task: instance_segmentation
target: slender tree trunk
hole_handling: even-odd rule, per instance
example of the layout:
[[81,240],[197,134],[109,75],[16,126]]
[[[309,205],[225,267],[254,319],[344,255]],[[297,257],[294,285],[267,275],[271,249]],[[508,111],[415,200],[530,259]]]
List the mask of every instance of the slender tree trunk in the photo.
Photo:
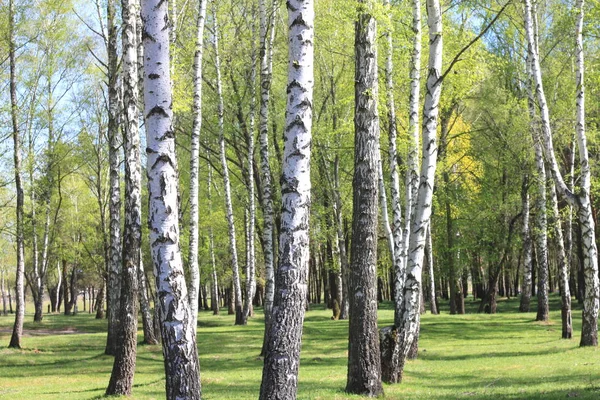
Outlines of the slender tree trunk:
[[118,339],[118,329],[120,325],[119,314],[119,302],[121,289],[120,282],[122,265],[121,222],[120,158],[121,142],[119,126],[120,102],[118,73],[119,63],[117,51],[117,42],[118,36],[116,22],[115,0],[107,0],[107,21],[108,39],[107,43],[108,63],[108,125],[110,184],[109,195],[110,232],[109,247],[109,264],[107,272],[107,308],[108,330],[105,354],[110,355],[116,355]]
[[568,339],[572,338],[571,296],[570,292],[568,264],[564,243],[561,220],[555,186],[553,182],[550,183],[550,198],[552,210],[552,220],[551,224],[554,232],[553,238],[557,248],[559,285],[561,300],[562,339]]
[[538,290],[537,296],[538,300],[538,304],[536,321],[547,321],[549,317],[549,287],[548,283],[549,275],[547,236],[546,193],[546,176],[544,162],[541,145],[536,137],[534,146],[535,148],[537,169],[538,175],[537,177],[538,193],[536,209],[536,232],[535,239],[536,243]]
[[[391,183],[391,195],[393,220],[392,224],[393,246],[392,258],[394,270],[393,276],[395,313],[394,325],[397,327],[400,321],[403,290],[405,270],[405,258],[403,234],[402,218],[400,196],[400,188],[397,158],[397,129],[395,107],[393,73],[393,44],[392,29],[387,29],[385,33],[387,41],[387,49],[385,69],[386,93],[386,100],[388,112],[389,160]],[[384,0],[384,5],[389,7],[389,0]],[[409,220],[409,214],[405,217]],[[391,24],[391,15],[389,18]],[[380,185],[380,190],[383,189]],[[411,63],[415,61],[414,58]]]
[[289,45],[286,126],[284,138],[284,153],[281,182],[282,208],[279,259],[279,267],[276,274],[276,288],[269,332],[260,393],[260,399],[296,400],[302,329],[306,302],[309,254],[309,231],[310,203],[310,149],[312,126],[312,109],[314,41],[314,0],[288,0],[288,9]]
[[24,256],[24,193],[21,172],[22,168],[21,145],[20,135],[18,121],[18,105],[16,81],[16,69],[15,50],[16,46],[15,39],[15,13],[13,0],[9,0],[9,55],[10,83],[11,119],[12,127],[15,183],[17,199],[16,204],[16,251],[17,255],[16,284],[16,315],[9,347],[20,349],[25,310],[25,298],[24,277],[25,273]]
[[400,346],[400,359],[398,375],[398,382],[402,380],[405,363],[411,349],[413,342],[418,334],[420,323],[420,302],[421,276],[427,228],[430,222],[434,182],[437,159],[437,141],[436,134],[438,122],[439,106],[439,101],[441,93],[442,39],[442,18],[439,0],[427,0],[429,36],[429,61],[425,100],[423,114],[423,128],[422,139],[423,147],[420,182],[411,223],[409,249],[405,286],[404,290],[403,323],[399,336]]
[[226,154],[224,130],[224,108],[220,61],[218,47],[218,25],[216,9],[213,9],[214,31],[213,45],[215,50],[215,63],[217,78],[218,111],[219,127],[220,159],[223,172],[225,199],[226,215],[228,223],[228,230],[230,245],[230,252],[233,276],[232,276],[234,291],[233,295],[235,304],[235,325],[244,325],[243,317],[242,300],[239,267],[237,250],[235,229],[229,172]]
[[558,166],[553,146],[551,127],[548,108],[543,87],[538,51],[533,28],[533,15],[531,1],[525,0],[525,25],[528,42],[528,52],[531,58],[532,77],[535,82],[535,91],[541,113],[544,148],[557,189],[561,196],[572,205],[577,207],[582,233],[583,259],[583,267],[585,279],[585,291],[582,323],[581,346],[598,346],[598,315],[600,307],[600,286],[598,276],[597,246],[595,240],[595,226],[590,199],[591,177],[585,130],[584,84],[583,75],[584,71],[582,30],[583,22],[583,0],[578,0],[577,4],[578,14],[577,23],[576,46],[577,73],[576,80],[578,90],[576,105],[576,129],[581,169],[580,192],[577,196],[567,187]]
[[[214,248],[214,236],[212,224],[209,227],[209,250],[211,262],[212,289],[211,294],[211,307],[213,311],[213,315],[219,315],[219,308],[220,301],[218,281]],[[212,213],[212,174],[212,167],[208,164],[207,193],[207,208],[209,215]]]
[[117,346],[113,367],[109,384],[106,391],[106,395],[130,395],[132,390],[136,359],[138,309],[137,305],[138,289],[138,271],[140,259],[141,235],[141,165],[140,142],[138,122],[139,111],[138,106],[138,67],[136,31],[137,21],[136,15],[139,11],[136,2],[131,0],[122,0],[122,44],[123,48],[124,124],[125,170],[125,207],[124,211],[125,221],[123,237],[122,269],[120,279],[121,291],[120,300],[118,338],[119,342]]
[[144,32],[143,39],[145,59],[144,68],[144,83],[145,117],[147,137],[147,164],[150,202],[149,206],[150,242],[155,270],[157,307],[160,316],[166,383],[166,398],[172,400],[181,398],[192,399],[201,399],[200,372],[194,326],[189,322],[193,320],[185,278],[180,248],[177,162],[175,151],[175,137],[172,122],[172,92],[170,79],[168,2],[160,0],[142,0],[142,19],[144,23]]
[[335,222],[340,264],[341,290],[342,297],[340,307],[340,319],[344,320],[349,318],[348,287],[348,260],[346,250],[346,242],[343,227],[343,218],[341,197],[340,192],[339,155],[336,154],[334,162],[334,192]]
[[189,295],[190,306],[193,320],[191,325],[196,329],[197,325],[198,303],[198,296],[200,281],[200,273],[198,259],[199,215],[199,175],[200,137],[202,121],[202,62],[204,46],[204,31],[206,15],[207,0],[200,0],[198,15],[196,23],[196,40],[194,56],[194,74],[193,81],[194,85],[193,106],[193,123],[191,137],[190,174],[190,232],[188,260],[190,274]]
[[431,313],[435,315],[439,314],[437,305],[434,268],[434,263],[432,246],[431,231],[431,223],[427,229],[427,236],[425,246],[425,255],[427,258],[430,280],[430,294],[431,292],[430,307]]
[[7,314],[7,307],[6,302],[7,298],[6,293],[6,287],[5,280],[6,272],[4,269],[0,271],[1,277],[1,287],[0,287],[2,299],[2,314],[6,316]]
[[263,251],[265,267],[265,299],[264,303],[265,327],[261,355],[265,356],[268,340],[267,336],[270,329],[270,325],[274,294],[274,269],[273,238],[274,226],[273,221],[274,217],[272,193],[271,172],[269,157],[268,118],[270,91],[272,76],[272,60],[276,11],[275,4],[277,0],[273,0],[269,27],[267,22],[266,0],[259,0],[259,9],[260,19],[259,36],[260,42],[259,47],[260,63],[260,85],[261,89],[259,119],[260,154],[261,166],[262,192],[263,226]]
[[380,150],[378,146],[378,156],[377,154],[378,163],[377,167],[378,171],[378,181],[379,201],[379,205],[382,223],[387,241],[392,261],[394,261],[395,257],[395,243],[393,231],[389,221],[389,217],[387,196],[385,187]]
[[377,275],[378,177],[380,168],[379,153],[379,121],[377,105],[378,93],[377,49],[376,45],[377,31],[376,19],[366,11],[371,0],[362,1],[355,27],[355,147],[353,187],[353,215],[351,257],[351,264],[349,274],[349,297],[350,313],[348,359],[348,368],[346,392],[376,397],[383,393],[377,325]]
[[523,239],[523,279],[519,311],[522,312],[529,312],[530,308],[532,281],[532,243],[531,234],[529,226],[530,213],[529,208],[529,195],[528,191],[529,185],[529,180],[528,175],[523,176],[522,192],[521,190],[523,221],[522,231]]
[[147,280],[143,262],[142,253],[140,249],[139,264],[137,272],[138,283],[139,285],[138,296],[141,314],[142,318],[144,339],[143,344],[154,345],[159,343],[155,335],[153,323],[153,319],[150,307],[150,305]]
[[[255,124],[256,90],[255,86],[256,76],[256,55],[255,42],[253,39],[252,44],[251,68],[250,71],[251,99],[249,121],[249,130],[247,139],[248,149],[247,161],[248,175],[248,225],[247,234],[248,240],[247,251],[246,292],[245,301],[243,307],[243,324],[247,324],[247,318],[253,316],[253,300],[256,293],[256,276],[255,253],[255,227],[256,215],[254,173],[254,153],[255,145],[254,134]],[[255,36],[255,29],[253,23],[252,36]]]

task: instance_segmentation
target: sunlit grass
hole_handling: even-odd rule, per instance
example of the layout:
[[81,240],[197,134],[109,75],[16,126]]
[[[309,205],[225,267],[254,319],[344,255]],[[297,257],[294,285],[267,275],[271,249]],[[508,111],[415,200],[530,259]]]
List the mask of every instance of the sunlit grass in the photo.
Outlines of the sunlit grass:
[[[595,348],[579,348],[580,311],[574,311],[575,332],[572,340],[561,340],[560,315],[558,311],[551,312],[551,323],[535,323],[535,313],[517,313],[518,300],[501,301],[497,315],[471,314],[459,316],[423,314],[419,358],[407,364],[404,381],[401,385],[384,385],[385,399],[562,399],[567,398],[600,399],[600,351]],[[6,349],[14,316],[0,317],[0,399],[89,399],[101,397],[108,382],[113,358],[104,355],[106,321],[95,320],[93,315],[81,313],[75,316],[47,315],[41,324],[32,323],[32,314],[27,315],[23,351]],[[200,312],[198,338],[201,361],[203,399],[257,399],[262,371],[262,361],[259,355],[263,331],[262,311],[257,309],[257,316],[249,321],[248,326],[233,326],[233,316]],[[360,397],[345,395],[348,321],[332,321],[330,311],[314,305],[306,316],[305,322],[298,398],[307,400],[354,399]],[[139,346],[133,399],[161,399],[165,397],[161,346]],[[387,303],[380,311],[380,326],[391,324],[394,312]],[[551,309],[558,310],[558,299],[554,295]],[[468,302],[468,311],[475,312],[476,306]]]

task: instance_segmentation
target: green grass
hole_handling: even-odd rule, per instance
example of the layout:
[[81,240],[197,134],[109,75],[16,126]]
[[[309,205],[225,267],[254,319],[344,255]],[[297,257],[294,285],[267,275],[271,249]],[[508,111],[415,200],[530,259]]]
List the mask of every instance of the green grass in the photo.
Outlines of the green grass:
[[[574,310],[575,330],[573,340],[561,340],[560,312],[552,312],[550,323],[535,323],[535,313],[521,314],[517,312],[518,300],[501,301],[497,315],[471,314],[460,316],[423,314],[419,358],[406,364],[404,383],[397,385],[384,385],[385,399],[425,399],[429,400],[472,399],[600,399],[600,350],[593,348],[579,348],[580,311]],[[112,358],[104,355],[106,321],[96,321],[92,315],[81,313],[77,316],[47,315],[42,324],[33,324],[31,314],[27,314],[25,327],[27,334],[23,339],[25,349],[20,351],[7,349],[13,317],[0,317],[0,399],[89,399],[102,397],[112,368]],[[258,356],[262,342],[263,320],[260,316],[253,318],[246,327],[233,326],[233,317],[202,312],[199,319],[198,336],[204,399],[254,399],[258,397],[263,362]],[[298,399],[356,399],[361,397],[345,395],[348,321],[332,321],[328,310],[315,306],[306,314],[299,382]],[[133,399],[164,399],[164,388],[161,346],[139,346]],[[391,324],[393,312],[389,303],[380,310],[380,326]],[[553,295],[551,308],[558,311],[558,298]],[[468,312],[475,312],[476,305],[468,302]]]

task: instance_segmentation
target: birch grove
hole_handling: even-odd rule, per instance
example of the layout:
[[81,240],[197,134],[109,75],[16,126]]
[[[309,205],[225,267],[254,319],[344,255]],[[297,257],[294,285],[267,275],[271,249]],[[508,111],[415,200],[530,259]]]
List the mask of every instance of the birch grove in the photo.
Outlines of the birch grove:
[[534,31],[534,16],[531,0],[525,0],[525,25],[528,47],[528,54],[531,61],[531,77],[533,81],[541,119],[541,130],[544,146],[544,152],[550,168],[551,173],[556,185],[556,189],[564,199],[577,208],[578,215],[581,226],[583,246],[583,258],[585,281],[584,307],[582,315],[582,329],[580,346],[598,346],[598,314],[600,306],[600,292],[598,276],[597,246],[595,240],[595,225],[592,213],[590,194],[590,170],[585,127],[585,100],[583,74],[584,70],[582,30],[583,18],[583,2],[577,2],[578,10],[576,41],[576,80],[577,86],[576,109],[576,130],[581,171],[579,193],[572,192],[567,186],[559,169],[555,154],[549,112],[543,85],[539,56],[539,51]]

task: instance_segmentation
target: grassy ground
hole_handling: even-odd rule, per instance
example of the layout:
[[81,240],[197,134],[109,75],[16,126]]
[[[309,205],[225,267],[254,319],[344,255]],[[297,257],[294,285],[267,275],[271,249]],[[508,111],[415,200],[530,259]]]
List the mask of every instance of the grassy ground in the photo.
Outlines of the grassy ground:
[[[575,333],[573,340],[561,340],[560,312],[552,312],[550,323],[535,323],[535,313],[521,314],[517,312],[518,300],[501,301],[497,315],[470,314],[459,316],[423,315],[419,359],[408,363],[403,384],[384,386],[386,399],[416,399],[439,400],[462,399],[600,399],[600,350],[593,348],[578,349],[580,322],[580,311],[574,311]],[[101,397],[108,382],[113,358],[103,355],[105,339],[105,321],[97,321],[90,315],[82,313],[76,316],[47,315],[42,324],[33,325],[31,313],[26,316],[24,350],[18,351],[5,348],[9,341],[13,317],[0,317],[0,399],[89,399]],[[258,356],[262,338],[263,318],[256,316],[244,327],[233,326],[233,315],[214,316],[203,311],[200,317],[198,335],[204,399],[257,399],[263,362]],[[306,314],[299,383],[298,399],[324,400],[361,398],[345,394],[347,346],[347,321],[331,321],[329,311],[317,306]],[[138,359],[133,399],[164,399],[164,384],[161,348],[157,346],[139,346]],[[389,304],[380,310],[380,326],[391,324],[393,312]],[[551,308],[558,311],[558,299],[553,296]],[[469,312],[475,312],[475,305],[468,304]]]

